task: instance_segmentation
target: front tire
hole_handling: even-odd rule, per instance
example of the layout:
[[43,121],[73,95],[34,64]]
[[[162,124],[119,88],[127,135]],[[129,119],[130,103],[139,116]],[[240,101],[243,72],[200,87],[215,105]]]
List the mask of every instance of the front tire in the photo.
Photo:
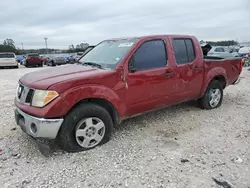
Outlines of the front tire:
[[100,106],[92,103],[83,103],[78,106],[66,115],[65,119],[58,134],[57,141],[59,147],[68,152],[76,152],[88,150],[93,148],[99,145],[101,145],[109,141],[112,133],[113,126],[113,122],[111,117],[107,110]]
[[200,99],[199,100],[200,107],[203,109],[210,109],[219,108],[217,107],[221,106],[223,98],[223,89],[222,85],[219,81],[215,80],[213,80],[208,86],[203,97]]

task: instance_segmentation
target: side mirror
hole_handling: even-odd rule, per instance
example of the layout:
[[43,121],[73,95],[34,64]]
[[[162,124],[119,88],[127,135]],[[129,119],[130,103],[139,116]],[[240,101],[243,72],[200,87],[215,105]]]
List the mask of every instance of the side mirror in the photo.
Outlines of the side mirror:
[[134,57],[133,55],[129,61],[129,72],[133,73],[136,72],[136,68],[134,66]]

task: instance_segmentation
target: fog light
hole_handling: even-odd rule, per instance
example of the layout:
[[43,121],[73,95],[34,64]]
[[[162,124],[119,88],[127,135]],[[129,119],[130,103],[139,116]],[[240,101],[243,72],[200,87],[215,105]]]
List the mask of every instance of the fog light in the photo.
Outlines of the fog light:
[[32,123],[30,127],[31,128],[31,132],[35,134],[37,132],[37,128],[36,124]]

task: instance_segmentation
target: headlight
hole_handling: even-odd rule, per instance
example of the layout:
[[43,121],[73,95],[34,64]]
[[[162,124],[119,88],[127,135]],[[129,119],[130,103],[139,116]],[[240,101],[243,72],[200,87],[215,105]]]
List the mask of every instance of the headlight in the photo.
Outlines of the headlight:
[[53,100],[60,95],[55,91],[41,90],[35,90],[32,100],[32,106],[39,107],[43,107],[47,104]]

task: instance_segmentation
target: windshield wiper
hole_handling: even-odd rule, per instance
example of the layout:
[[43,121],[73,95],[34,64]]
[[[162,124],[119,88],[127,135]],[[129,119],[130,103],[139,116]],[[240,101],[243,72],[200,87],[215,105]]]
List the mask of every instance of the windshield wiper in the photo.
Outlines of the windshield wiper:
[[95,67],[102,69],[104,69],[100,64],[92,62],[84,62],[80,64],[85,65],[87,65]]

